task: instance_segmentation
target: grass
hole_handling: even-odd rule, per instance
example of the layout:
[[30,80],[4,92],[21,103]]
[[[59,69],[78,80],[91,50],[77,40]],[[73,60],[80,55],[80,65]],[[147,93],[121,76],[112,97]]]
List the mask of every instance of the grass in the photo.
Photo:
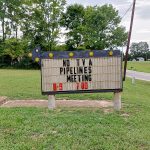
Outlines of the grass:
[[145,62],[147,61],[141,62],[130,62],[132,61],[128,62],[128,67],[126,67],[130,70],[132,70],[142,72],[150,73],[150,61]]
[[[115,112],[110,114],[104,114],[101,110],[95,109],[57,109],[54,111],[50,111],[46,109],[34,108],[24,108],[0,109],[1,116],[0,117],[1,120],[0,125],[0,146],[2,150],[26,150],[30,149],[41,150],[70,150],[68,149],[77,150],[97,149],[113,150],[117,150],[124,149],[133,150],[150,149],[150,140],[149,121],[148,112],[143,111],[141,107],[136,107],[132,105],[127,107],[120,113]],[[128,111],[129,117],[123,116],[123,113],[127,113]]]
[[[26,150],[30,149],[41,150],[85,150],[89,149],[94,150],[150,150],[150,116],[149,118],[150,110],[150,82],[138,81],[133,86],[128,78],[124,85],[124,91],[122,97],[123,105],[123,109],[119,112],[104,113],[103,109],[77,108],[58,108],[52,112],[46,108],[0,108],[0,149],[5,150]],[[39,71],[11,70],[0,70],[0,95],[5,95],[12,99],[24,98],[43,98],[40,94]],[[64,98],[85,99],[111,99],[113,94],[81,94],[79,95],[59,95]]]

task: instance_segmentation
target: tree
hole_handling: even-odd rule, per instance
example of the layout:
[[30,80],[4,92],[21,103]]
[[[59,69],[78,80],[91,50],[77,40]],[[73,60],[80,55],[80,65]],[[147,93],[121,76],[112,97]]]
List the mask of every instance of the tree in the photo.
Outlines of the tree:
[[130,54],[132,57],[133,58],[141,57],[145,58],[146,61],[148,58],[149,50],[149,46],[147,42],[140,42],[138,43],[132,43],[130,49]]
[[23,9],[22,8],[23,0],[10,0],[12,1],[4,0],[0,0],[0,20],[2,27],[2,34],[3,40],[4,42],[6,38],[15,37],[17,40],[18,36],[18,29],[20,25],[20,22],[22,17],[23,11],[22,13]]
[[3,54],[3,41],[0,37],[0,58]]
[[85,46],[91,49],[106,49],[106,48],[122,46],[125,44],[127,38],[127,34],[124,27],[119,26],[119,24],[121,21],[121,20],[118,14],[118,11],[115,10],[112,5],[102,5],[104,6],[99,7],[101,6],[90,7],[92,6],[86,8],[85,16],[85,20],[84,37]]
[[76,48],[83,44],[83,29],[84,19],[85,11],[83,6],[79,4],[76,4],[68,6],[66,11],[63,15],[62,22],[63,27],[65,27],[67,31],[68,30],[70,31],[65,35],[67,35],[67,39],[66,43],[68,46],[68,48],[72,48],[70,49]]
[[2,30],[2,37],[4,43],[6,37],[5,30],[6,16],[6,1],[4,0],[0,0],[0,19]]
[[4,46],[3,55],[7,55],[10,56],[11,60],[12,58],[12,62],[14,59],[18,59],[17,60],[23,56],[24,56],[24,49],[25,43],[23,43],[23,41],[15,39],[16,38],[12,38],[5,40]]
[[26,14],[26,16],[23,21],[22,28],[23,33],[26,38],[32,39],[32,41],[31,41],[34,45],[37,44],[38,41],[41,46],[42,46],[48,49],[48,50],[52,50],[55,46],[60,33],[60,20],[62,12],[64,8],[65,2],[65,0],[36,0],[32,2],[34,3],[29,3],[26,7],[28,10]]
[[114,9],[112,5],[94,6],[95,7],[89,6],[85,8],[81,5],[75,4],[68,7],[67,8],[66,12],[63,17],[63,25],[68,31],[67,36],[67,40],[66,42],[70,47],[75,48],[82,46],[87,48],[90,49],[104,49],[108,48],[121,46],[125,45],[127,38],[127,33],[125,32],[125,28],[119,25],[121,21],[121,19],[118,14],[118,11]]
[[11,0],[11,3],[10,1],[8,5],[7,16],[8,16],[7,19],[9,19],[9,24],[11,35],[11,37],[16,37],[14,38],[18,39],[18,30],[20,25],[23,12],[21,11],[23,11],[22,6],[23,2],[22,4],[23,1],[19,0]]

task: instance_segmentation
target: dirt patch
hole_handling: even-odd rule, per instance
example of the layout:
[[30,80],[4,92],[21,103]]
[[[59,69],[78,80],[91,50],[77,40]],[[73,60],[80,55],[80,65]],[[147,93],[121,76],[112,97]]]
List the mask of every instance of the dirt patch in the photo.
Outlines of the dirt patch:
[[0,106],[4,104],[5,102],[6,104],[7,98],[8,97],[2,96],[4,97],[0,97]]
[[[114,104],[110,101],[102,100],[104,101],[90,100],[56,100],[56,107],[88,107],[99,108],[103,108],[112,107],[113,105]],[[13,100],[11,101],[12,100],[8,101],[2,104],[1,107],[48,107],[48,100]]]

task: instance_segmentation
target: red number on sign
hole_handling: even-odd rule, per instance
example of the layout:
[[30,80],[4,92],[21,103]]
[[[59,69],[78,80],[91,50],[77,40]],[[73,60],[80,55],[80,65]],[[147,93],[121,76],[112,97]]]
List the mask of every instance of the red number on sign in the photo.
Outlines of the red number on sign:
[[84,89],[84,82],[82,82],[81,85],[81,89]]
[[64,84],[60,83],[59,84],[53,83],[53,91],[61,90],[59,91],[63,90],[63,85]]
[[88,89],[88,82],[82,82],[80,83],[76,83],[77,90],[83,89],[81,90]]
[[61,83],[59,83],[59,90],[63,90],[63,84]]
[[88,89],[88,82],[85,82],[84,85],[84,89]]
[[53,83],[53,91],[57,91],[57,84],[55,83]]

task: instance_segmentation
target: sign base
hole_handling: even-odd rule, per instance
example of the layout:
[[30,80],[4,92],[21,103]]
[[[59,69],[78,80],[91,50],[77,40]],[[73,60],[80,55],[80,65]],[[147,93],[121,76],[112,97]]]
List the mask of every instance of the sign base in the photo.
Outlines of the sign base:
[[55,95],[49,95],[48,98],[48,109],[51,109],[52,110],[56,108],[55,97]]
[[121,109],[121,92],[115,92],[114,95],[114,109],[118,111]]

